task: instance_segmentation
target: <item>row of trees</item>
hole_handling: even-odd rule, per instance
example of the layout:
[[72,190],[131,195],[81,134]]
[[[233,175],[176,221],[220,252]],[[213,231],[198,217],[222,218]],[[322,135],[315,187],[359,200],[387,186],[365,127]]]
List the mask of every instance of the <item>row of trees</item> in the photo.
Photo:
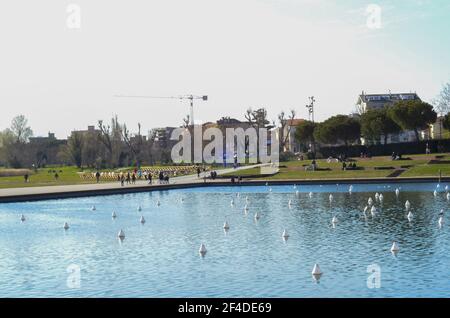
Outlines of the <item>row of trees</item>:
[[124,166],[147,164],[152,164],[157,161],[163,163],[170,163],[170,152],[165,141],[161,142],[155,142],[156,134],[152,131],[147,138],[141,134],[141,127],[139,123],[137,133],[132,135],[126,125],[120,122],[115,115],[109,124],[99,121],[96,129],[89,131],[74,131],[67,140],[45,139],[36,140],[28,142],[33,135],[32,129],[28,126],[28,121],[22,114],[13,119],[10,127],[0,132],[0,164],[14,168],[31,167],[41,167],[47,164],[72,164],[78,167],[84,166],[94,168],[114,168]]
[[342,143],[346,145],[353,143],[358,143],[361,137],[370,142],[376,143],[382,140],[386,145],[389,134],[397,133],[403,130],[409,130],[414,131],[417,141],[420,141],[420,131],[427,128],[436,121],[437,115],[433,108],[430,104],[417,100],[410,100],[408,101],[400,101],[391,106],[387,106],[380,109],[371,109],[361,115],[341,115],[333,116],[321,123],[315,123],[308,121],[300,123],[296,131],[296,138],[300,143],[307,144],[314,144],[316,141],[324,144],[331,144]]
[[316,141],[327,144],[334,144],[338,142],[342,142],[346,145],[350,143],[357,142],[362,137],[370,143],[387,143],[388,136],[406,130],[414,131],[416,140],[420,140],[420,131],[428,128],[430,124],[436,123],[437,115],[444,116],[443,127],[450,130],[450,82],[442,86],[441,92],[432,102],[433,106],[429,104],[419,100],[400,101],[392,105],[379,109],[371,109],[361,115],[356,115],[348,116],[342,115],[334,116],[321,123],[316,124],[308,121],[302,123],[297,127],[296,134],[296,138],[300,143],[307,144],[312,144]]

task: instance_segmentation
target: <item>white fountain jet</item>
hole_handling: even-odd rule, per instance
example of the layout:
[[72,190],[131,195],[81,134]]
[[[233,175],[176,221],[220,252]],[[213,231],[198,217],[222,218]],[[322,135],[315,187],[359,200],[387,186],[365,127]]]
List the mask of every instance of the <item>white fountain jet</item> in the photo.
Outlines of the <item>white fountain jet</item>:
[[405,206],[406,210],[409,210],[411,206],[410,202],[409,201],[408,199],[405,203]]
[[413,214],[410,210],[409,213],[408,212],[407,217],[408,221],[410,221],[411,222],[413,218]]
[[333,227],[334,228],[335,228],[338,221],[336,216],[333,216],[332,220],[331,218],[331,224]]
[[207,250],[205,244],[202,243],[200,246],[199,250],[199,254],[202,256],[204,256],[207,252]]
[[317,281],[320,280],[321,277],[323,273],[320,268],[319,264],[316,263],[313,268],[312,273],[313,278]]
[[439,227],[442,227],[444,223],[444,219],[443,216],[440,216],[438,222]]
[[391,247],[391,252],[396,253],[400,252],[398,251],[400,250],[398,245],[396,241],[394,241]]
[[376,216],[377,212],[377,210],[375,206],[372,206],[371,210],[371,214],[372,216]]

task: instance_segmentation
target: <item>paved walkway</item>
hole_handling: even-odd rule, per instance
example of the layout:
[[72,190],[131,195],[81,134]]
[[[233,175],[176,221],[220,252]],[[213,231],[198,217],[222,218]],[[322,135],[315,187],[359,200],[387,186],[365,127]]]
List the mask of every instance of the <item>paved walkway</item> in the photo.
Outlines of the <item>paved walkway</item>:
[[[81,192],[90,192],[112,190],[139,188],[146,187],[158,187],[163,186],[158,184],[149,185],[145,180],[139,180],[133,185],[129,185],[121,186],[120,182],[115,182],[87,184],[66,185],[56,186],[29,187],[0,189],[0,201],[9,197],[26,196],[35,196],[49,194]],[[170,184],[173,185],[178,184],[182,185],[183,184],[204,183],[204,177],[198,178],[197,175],[190,175],[186,176],[175,177],[170,179]],[[235,169],[233,168],[229,168],[217,170],[218,175],[226,174],[234,171],[238,171],[263,166],[261,163],[257,165],[252,165],[239,167]],[[216,180],[222,182],[225,180],[219,180]],[[207,181],[211,183],[211,180]]]

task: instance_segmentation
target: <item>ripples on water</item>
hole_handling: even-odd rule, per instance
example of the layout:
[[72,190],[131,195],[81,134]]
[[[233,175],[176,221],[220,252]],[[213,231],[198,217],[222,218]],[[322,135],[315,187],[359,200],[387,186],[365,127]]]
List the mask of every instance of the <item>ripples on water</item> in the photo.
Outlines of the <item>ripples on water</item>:
[[[445,198],[444,183],[436,199],[432,194],[437,184],[402,184],[399,198],[394,194],[395,185],[374,185],[354,185],[352,194],[348,193],[348,185],[316,186],[272,186],[272,193],[265,186],[196,188],[144,193],[4,204],[0,204],[0,297],[11,297],[283,297],[450,297],[449,216],[446,212],[443,228],[438,227],[438,214],[441,209],[448,210],[450,204]],[[367,265],[378,264],[381,269],[381,289],[367,288]],[[81,269],[81,288],[73,289],[67,287],[67,266],[77,264]],[[376,218],[362,212],[370,196],[374,199],[375,192],[384,193],[384,203],[375,202],[379,212]],[[317,284],[310,274],[314,263],[319,263],[324,274]],[[414,219],[409,223],[404,205],[406,200],[410,201]],[[394,239],[399,243],[400,251],[396,257],[391,254],[390,248]],[[203,241],[208,251],[203,259],[197,251]],[[123,242],[118,241],[117,234],[122,228],[127,236]],[[248,215],[244,213],[246,195],[250,199]],[[285,242],[281,236],[285,228],[291,237]],[[226,234],[222,226],[226,219],[231,226]],[[331,220],[334,215],[339,219],[336,228],[332,227]],[[71,227],[66,232],[62,227],[66,220]],[[21,212],[28,218],[24,223],[19,220]],[[335,197],[331,206],[328,197],[330,192]],[[143,225],[138,221],[142,214],[147,222]],[[258,221],[253,218],[256,211],[262,216]],[[113,210],[118,214],[116,220],[111,217]],[[315,193],[311,199],[307,194],[311,191]],[[155,205],[159,198],[162,206]],[[292,208],[287,207],[291,198]],[[90,211],[95,204],[97,211]],[[141,204],[142,212],[136,211]]]

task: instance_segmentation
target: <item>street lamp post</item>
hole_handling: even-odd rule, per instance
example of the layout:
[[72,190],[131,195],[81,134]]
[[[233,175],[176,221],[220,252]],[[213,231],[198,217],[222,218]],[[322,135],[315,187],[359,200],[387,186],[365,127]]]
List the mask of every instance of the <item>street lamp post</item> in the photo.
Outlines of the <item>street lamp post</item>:
[[[310,96],[309,99],[309,104],[306,105],[307,110],[308,108],[309,119],[313,124],[314,122],[314,105],[315,101],[316,101],[314,96]],[[311,150],[313,154],[313,158],[315,159],[315,143],[314,138],[312,138],[311,149]]]
[[313,122],[314,124],[314,106],[315,100],[314,96],[310,96],[309,99],[310,103],[306,105],[306,107],[308,110],[309,116],[309,120]]

